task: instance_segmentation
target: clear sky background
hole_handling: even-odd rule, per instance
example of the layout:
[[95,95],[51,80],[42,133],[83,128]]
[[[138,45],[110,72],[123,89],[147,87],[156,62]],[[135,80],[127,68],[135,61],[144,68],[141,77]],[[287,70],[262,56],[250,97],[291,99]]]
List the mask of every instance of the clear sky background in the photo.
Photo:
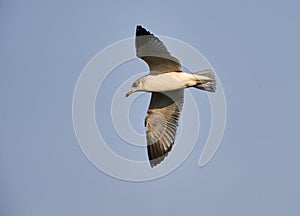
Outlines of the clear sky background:
[[[298,83],[300,79],[300,35],[299,22],[300,18],[298,1],[148,1],[106,1],[0,1],[0,207],[0,215],[7,216],[62,215],[201,215],[211,216],[226,215],[263,216],[300,215],[300,170],[299,113],[300,107]],[[89,162],[79,147],[72,125],[72,97],[77,79],[86,63],[98,52],[113,42],[134,36],[136,24],[141,24],[156,34],[173,37],[189,43],[207,57],[221,79],[227,100],[227,125],[221,145],[213,160],[205,167],[199,169],[197,162],[206,138],[199,137],[199,142],[189,158],[177,169],[165,177],[152,181],[136,183],[119,180],[109,176],[100,171]],[[140,61],[132,61],[128,68],[137,69],[137,73],[148,68]],[[97,116],[98,125],[110,124],[109,120]],[[201,122],[204,131],[208,131],[208,126]],[[204,94],[197,94],[207,102]],[[97,107],[102,107],[97,100]]]

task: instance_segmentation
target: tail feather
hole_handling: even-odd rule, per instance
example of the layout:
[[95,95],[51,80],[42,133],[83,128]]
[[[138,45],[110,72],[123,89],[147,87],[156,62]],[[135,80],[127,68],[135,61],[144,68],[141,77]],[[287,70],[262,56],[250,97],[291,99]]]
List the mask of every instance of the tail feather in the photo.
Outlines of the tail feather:
[[211,92],[215,92],[216,90],[216,82],[214,74],[212,70],[205,70],[203,71],[202,71],[191,73],[193,76],[196,82],[196,85],[192,86],[193,87],[203,90]]

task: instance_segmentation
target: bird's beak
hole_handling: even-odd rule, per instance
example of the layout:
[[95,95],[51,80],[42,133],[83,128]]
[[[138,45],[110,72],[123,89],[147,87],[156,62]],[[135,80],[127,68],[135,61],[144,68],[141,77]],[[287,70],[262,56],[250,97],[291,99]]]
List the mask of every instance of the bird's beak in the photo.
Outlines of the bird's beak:
[[131,88],[130,91],[127,92],[126,97],[127,97],[133,93],[134,91],[135,90]]

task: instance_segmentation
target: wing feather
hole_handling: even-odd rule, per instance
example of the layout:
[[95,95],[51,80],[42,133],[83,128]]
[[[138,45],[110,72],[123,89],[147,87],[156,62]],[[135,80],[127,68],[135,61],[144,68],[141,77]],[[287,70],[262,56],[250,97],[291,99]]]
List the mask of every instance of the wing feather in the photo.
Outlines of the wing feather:
[[135,42],[136,48],[136,56],[142,59],[148,64],[150,71],[161,72],[168,72],[175,71],[182,72],[181,65],[178,59],[172,56],[163,43],[159,38],[155,36],[141,26],[137,26],[136,33],[136,38]]
[[171,150],[174,143],[175,138],[180,115],[182,109],[184,97],[184,92],[181,88],[181,90],[170,91],[165,93],[153,92],[151,98],[149,107],[145,121],[147,144],[148,158],[152,167],[160,163],[168,154]]

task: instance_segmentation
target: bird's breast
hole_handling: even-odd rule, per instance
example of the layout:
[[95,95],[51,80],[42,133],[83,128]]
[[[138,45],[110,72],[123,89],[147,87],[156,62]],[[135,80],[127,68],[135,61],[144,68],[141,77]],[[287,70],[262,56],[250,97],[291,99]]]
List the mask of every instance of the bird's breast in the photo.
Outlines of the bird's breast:
[[143,86],[146,91],[153,92],[159,92],[175,90],[184,88],[187,86],[185,85],[186,81],[187,77],[186,77],[184,72],[170,72],[166,73],[150,74],[145,77],[145,80]]

